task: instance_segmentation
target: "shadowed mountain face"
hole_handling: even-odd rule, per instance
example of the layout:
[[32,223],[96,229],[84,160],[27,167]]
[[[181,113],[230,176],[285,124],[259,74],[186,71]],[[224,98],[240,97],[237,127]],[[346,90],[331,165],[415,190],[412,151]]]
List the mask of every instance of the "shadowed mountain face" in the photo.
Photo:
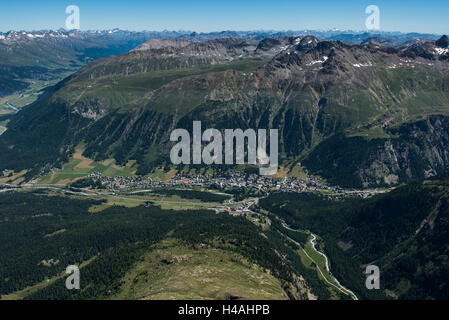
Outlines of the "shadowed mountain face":
[[436,46],[442,48],[448,48],[449,46],[449,38],[445,35],[440,38],[440,39],[435,42]]
[[402,56],[407,57],[413,58],[420,57],[430,60],[449,60],[449,48],[448,50],[449,39],[445,35],[435,42],[429,41],[419,44],[411,46],[402,53]]
[[[436,42],[426,42],[402,49],[385,47],[373,42],[362,45],[348,45],[338,41],[321,41],[311,36],[301,37],[284,37],[259,41],[235,39],[220,39],[203,42],[180,42],[154,49],[141,48],[119,56],[93,62],[59,84],[38,101],[12,119],[5,134],[0,139],[0,169],[18,169],[34,168],[29,174],[30,178],[43,168],[50,168],[65,160],[81,140],[86,144],[85,155],[96,159],[115,158],[120,164],[136,159],[141,173],[147,173],[155,164],[167,161],[170,148],[169,135],[174,128],[190,128],[193,120],[201,120],[204,128],[278,128],[280,132],[280,149],[282,162],[302,162],[313,172],[318,173],[334,183],[351,186],[365,186],[390,185],[443,172],[448,168],[447,142],[449,99],[448,53],[444,46],[444,37]],[[14,161],[20,153],[22,161]]]

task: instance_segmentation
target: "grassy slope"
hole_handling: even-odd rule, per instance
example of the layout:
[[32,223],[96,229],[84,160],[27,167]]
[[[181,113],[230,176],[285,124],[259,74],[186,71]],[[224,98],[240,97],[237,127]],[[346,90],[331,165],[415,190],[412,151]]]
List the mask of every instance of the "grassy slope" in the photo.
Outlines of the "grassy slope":
[[231,296],[246,299],[271,299],[275,300],[287,299],[287,295],[283,292],[280,281],[261,270],[258,266],[250,264],[242,257],[234,253],[212,248],[201,248],[197,250],[193,250],[172,240],[166,240],[156,246],[155,250],[145,255],[137,265],[125,275],[122,281],[122,285],[118,294],[111,299],[149,299],[153,300],[170,299],[226,299]]
[[58,92],[55,98],[62,98],[70,103],[74,103],[79,100],[100,97],[104,104],[108,109],[112,109],[124,106],[131,103],[136,100],[144,98],[149,93],[175,80],[191,76],[205,74],[211,72],[221,72],[229,70],[234,70],[244,72],[248,72],[253,70],[265,62],[264,60],[256,59],[247,59],[249,60],[238,61],[220,65],[214,65],[203,67],[188,69],[183,69],[155,71],[124,76],[109,76],[92,79],[85,79],[85,77],[76,78]]

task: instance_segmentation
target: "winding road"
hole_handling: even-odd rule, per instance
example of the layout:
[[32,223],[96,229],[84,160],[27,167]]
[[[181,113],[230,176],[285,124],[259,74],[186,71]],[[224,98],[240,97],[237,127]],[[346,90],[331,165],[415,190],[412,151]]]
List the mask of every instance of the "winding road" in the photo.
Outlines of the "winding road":
[[333,279],[341,289],[342,289],[351,295],[351,296],[354,300],[358,300],[358,298],[354,292],[347,288],[342,285],[341,284],[338,280],[332,273],[330,270],[328,257],[323,253],[317,249],[316,250],[315,244],[316,246],[316,235],[312,233],[311,234],[312,238],[310,241],[312,248],[319,254],[324,257],[325,261],[326,269]]
[[17,113],[19,110],[19,109],[13,106],[8,102],[6,102],[7,107],[13,110]]
[[[332,273],[330,270],[328,257],[323,253],[316,248],[316,240],[317,238],[315,234],[308,232],[311,236],[310,242],[311,246],[315,252],[324,257],[326,270],[335,282],[337,285],[328,281],[322,271],[318,266],[318,265],[314,260],[305,250],[299,243],[286,235],[285,236],[290,240],[297,244],[301,248],[305,254],[310,260],[314,262],[318,270],[327,283],[331,285],[343,293],[351,296],[353,300],[359,300],[356,294],[348,288],[344,287]],[[285,222],[282,222],[282,226],[286,229],[290,231],[297,232],[301,231],[290,228]]]
[[[8,102],[6,102],[6,106],[11,109],[16,113],[20,111],[19,109],[13,106]],[[4,134],[7,130],[7,128],[3,126],[0,126],[0,136]]]

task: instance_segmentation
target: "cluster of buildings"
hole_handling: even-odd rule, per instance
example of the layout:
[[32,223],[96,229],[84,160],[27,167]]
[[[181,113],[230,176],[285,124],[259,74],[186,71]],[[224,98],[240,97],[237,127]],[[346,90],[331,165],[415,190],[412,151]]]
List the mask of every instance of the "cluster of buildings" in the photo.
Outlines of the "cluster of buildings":
[[249,189],[256,191],[261,194],[266,194],[270,192],[277,191],[291,193],[316,192],[317,191],[325,192],[333,197],[342,198],[349,196],[355,196],[368,197],[378,192],[374,190],[346,190],[337,186],[329,186],[323,183],[319,178],[311,176],[301,179],[293,177],[275,178],[253,174],[249,174],[239,171],[228,171],[223,173],[205,174],[195,174],[179,172],[171,179],[165,181],[142,176],[123,176],[107,177],[98,172],[92,173],[88,176],[101,182],[104,188],[112,192],[123,191],[144,190],[156,188],[165,188],[174,187],[179,188],[186,187],[190,188],[195,187],[218,190]]
[[130,176],[105,176],[99,172],[93,172],[88,175],[88,178],[91,178],[101,182],[104,188],[112,192],[120,191],[121,190],[125,191],[134,190],[142,190],[160,187],[166,187],[175,186],[175,184],[169,182],[156,180],[151,179],[151,178],[138,175]]

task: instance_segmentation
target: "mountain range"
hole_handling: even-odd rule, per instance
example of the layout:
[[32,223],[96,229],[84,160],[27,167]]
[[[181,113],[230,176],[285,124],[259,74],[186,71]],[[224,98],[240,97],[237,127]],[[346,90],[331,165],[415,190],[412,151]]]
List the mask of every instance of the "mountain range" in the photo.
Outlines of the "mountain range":
[[28,106],[11,119],[7,131],[0,140],[0,169],[29,170],[27,178],[31,178],[66,161],[80,142],[85,142],[84,155],[97,160],[113,158],[121,165],[136,159],[138,173],[147,174],[157,165],[169,163],[169,132],[176,128],[190,128],[193,120],[202,120],[205,127],[224,128],[279,128],[281,164],[287,168],[300,162],[311,172],[322,176],[332,183],[358,187],[389,186],[446,172],[448,165],[447,136],[449,98],[448,85],[449,50],[446,35],[435,41],[417,41],[402,47],[384,46],[375,41],[367,41],[363,44],[350,44],[339,41],[322,41],[313,36],[297,37],[282,36],[260,40],[223,38],[199,42],[184,39],[150,40],[136,49],[121,55],[94,61],[47,91],[37,102]]
[[[310,31],[284,32],[275,31],[198,33],[188,32],[132,32],[115,29],[103,31],[49,31],[0,33],[0,98],[14,111],[0,117],[0,176],[4,182],[0,195],[0,257],[0,293],[8,298],[47,299],[237,298],[329,299],[448,299],[448,203],[449,135],[449,40],[447,36],[391,33],[319,32]],[[202,166],[174,166],[170,160],[170,133],[179,127],[191,131],[193,121],[201,121],[203,129],[279,129],[280,169],[276,179],[307,173],[308,191],[324,182],[321,192],[279,192],[275,183],[266,193],[232,188],[219,191],[156,188],[152,190],[108,190],[98,177],[76,180],[108,164],[126,169],[127,175],[145,175],[181,171],[188,173]],[[15,109],[8,95],[23,94],[33,81],[53,79],[55,84],[44,88],[35,102]],[[66,291],[61,274],[75,260],[82,267],[83,290],[72,292]],[[364,269],[373,263],[381,269],[381,290],[366,290]],[[356,192],[373,195],[365,199],[352,197],[340,188],[326,189],[325,183],[350,188],[388,188]],[[48,174],[70,166],[72,170],[60,170],[76,183],[55,186]],[[192,273],[198,275],[198,287],[186,289],[186,274],[192,284]],[[206,266],[211,280],[207,281],[195,272]],[[216,171],[214,166],[206,168],[227,176],[225,165]],[[233,217],[237,211],[252,213],[247,216]],[[247,179],[254,168],[243,168]],[[197,209],[219,209],[225,207],[227,212]],[[78,177],[75,166],[84,170]],[[125,171],[108,171],[115,176]]]
[[4,33],[0,32],[0,97],[28,88],[30,80],[42,80],[61,79],[71,72],[78,70],[84,64],[99,58],[121,54],[133,49],[139,45],[150,39],[180,39],[176,41],[205,41],[222,38],[246,39],[259,41],[266,38],[276,38],[284,36],[303,36],[310,34],[326,40],[342,40],[349,43],[357,44],[372,38],[380,37],[395,44],[401,44],[408,41],[415,41],[419,39],[437,39],[438,35],[410,33],[406,34],[390,32],[374,33],[335,30],[327,31],[246,31],[229,31],[206,33],[200,33],[184,31],[143,31],[139,32],[116,29],[83,31],[58,29],[58,30],[24,31],[11,30]]

